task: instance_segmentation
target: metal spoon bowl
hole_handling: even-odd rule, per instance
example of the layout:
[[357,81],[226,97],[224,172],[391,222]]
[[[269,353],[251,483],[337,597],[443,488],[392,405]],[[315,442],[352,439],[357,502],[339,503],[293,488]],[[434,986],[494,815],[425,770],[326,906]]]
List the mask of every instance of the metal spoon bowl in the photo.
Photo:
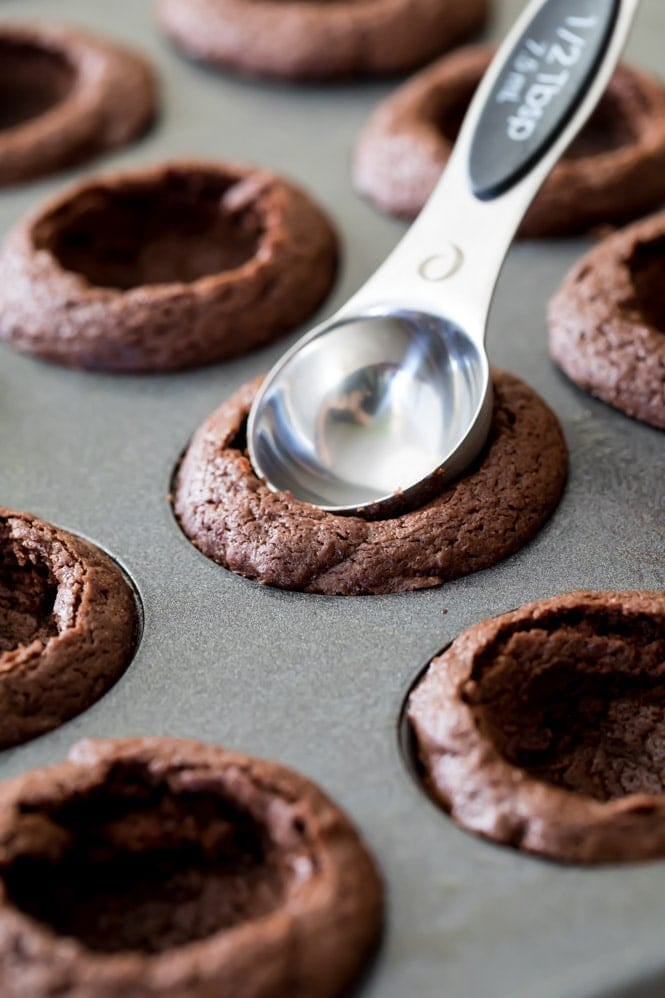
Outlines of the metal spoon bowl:
[[[261,407],[252,411],[248,432],[253,444],[254,460],[274,487],[334,513],[362,504],[367,509],[377,503],[383,512],[424,499],[432,486],[426,481],[434,468],[441,467],[438,484],[460,473],[466,465],[469,444],[477,451],[485,440],[491,415],[488,361],[483,351],[462,330],[439,316],[403,310],[384,314],[380,312],[334,321],[317,329],[284,358],[265,389]],[[469,442],[470,432],[478,438]]]

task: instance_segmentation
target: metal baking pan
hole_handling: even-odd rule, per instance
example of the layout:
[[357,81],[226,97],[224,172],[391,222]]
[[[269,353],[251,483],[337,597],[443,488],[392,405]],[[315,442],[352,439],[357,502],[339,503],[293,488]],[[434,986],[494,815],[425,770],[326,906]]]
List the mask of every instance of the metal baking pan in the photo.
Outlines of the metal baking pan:
[[[665,589],[663,434],[631,421],[578,391],[556,372],[547,358],[544,304],[587,242],[518,244],[509,257],[493,310],[489,339],[490,359],[527,380],[558,412],[572,455],[568,488],[557,513],[531,545],[497,567],[438,589],[390,597],[328,598],[272,590],[236,577],[203,558],[179,532],[166,499],[173,467],[194,428],[223,398],[277,359],[289,340],[223,366],[168,376],[109,376],[69,371],[0,349],[0,500],[11,508],[29,510],[96,541],[116,557],[136,582],[145,608],[145,631],[135,660],[119,683],[84,715],[25,746],[0,754],[0,778],[60,760],[78,737],[156,734],[196,737],[281,761],[312,777],[351,813],[377,857],[389,888],[386,943],[361,993],[376,998],[485,998],[564,998],[665,995],[665,863],[598,869],[564,868],[488,844],[456,829],[415,785],[399,752],[398,727],[401,704],[409,685],[428,658],[466,626],[489,615],[575,587]],[[0,232],[47,195],[78,175],[178,156],[223,157],[266,164],[302,182],[329,208],[344,242],[344,261],[335,293],[322,315],[342,303],[395,244],[404,226],[381,216],[352,192],[348,161],[355,137],[374,105],[394,87],[394,82],[299,87],[244,80],[203,69],[177,57],[157,31],[149,1],[0,0],[2,17],[68,20],[125,40],[147,51],[162,73],[163,113],[155,129],[141,143],[78,170],[0,194]],[[644,0],[629,50],[633,62],[659,70],[665,34],[663,0]],[[522,6],[519,0],[498,0],[492,34],[501,35]]]

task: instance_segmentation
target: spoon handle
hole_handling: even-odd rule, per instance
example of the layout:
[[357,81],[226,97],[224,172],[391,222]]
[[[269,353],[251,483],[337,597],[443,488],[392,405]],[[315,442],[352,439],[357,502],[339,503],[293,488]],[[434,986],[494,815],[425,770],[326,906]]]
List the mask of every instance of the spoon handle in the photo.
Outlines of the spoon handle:
[[342,311],[354,312],[369,305],[410,305],[443,314],[480,342],[484,341],[486,321],[496,282],[515,232],[542,183],[597,105],[619,60],[640,0],[532,0],[499,50],[473,99],[449,162],[430,200],[394,252]]

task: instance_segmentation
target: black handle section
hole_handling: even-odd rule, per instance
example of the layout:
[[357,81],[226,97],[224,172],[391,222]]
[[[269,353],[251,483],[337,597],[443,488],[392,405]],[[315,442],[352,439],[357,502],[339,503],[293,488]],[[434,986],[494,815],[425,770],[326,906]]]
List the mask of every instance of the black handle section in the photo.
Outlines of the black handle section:
[[490,200],[505,192],[526,176],[555,142],[577,109],[595,75],[610,41],[622,0],[548,0],[535,17],[507,59],[477,124],[470,152],[469,169],[473,194],[481,200]]

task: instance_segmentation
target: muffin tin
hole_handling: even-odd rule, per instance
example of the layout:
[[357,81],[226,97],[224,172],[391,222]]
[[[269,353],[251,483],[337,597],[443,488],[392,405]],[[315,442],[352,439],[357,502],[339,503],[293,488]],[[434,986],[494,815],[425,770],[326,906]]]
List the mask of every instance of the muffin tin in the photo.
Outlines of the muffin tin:
[[[277,358],[289,340],[225,365],[174,375],[114,376],[71,371],[16,355],[6,347],[0,351],[0,480],[3,505],[33,512],[94,541],[116,557],[140,590],[146,624],[136,658],[116,686],[86,713],[58,730],[0,756],[1,779],[63,758],[80,736],[171,735],[199,738],[291,765],[320,784],[353,817],[376,856],[389,886],[388,926],[382,953],[361,991],[368,998],[509,995],[513,998],[580,998],[595,995],[658,995],[665,987],[662,923],[665,912],[665,865],[657,863],[616,868],[560,867],[482,842],[456,829],[413,782],[399,750],[398,725],[403,698],[421,666],[460,631],[480,619],[571,588],[665,589],[663,433],[634,422],[578,391],[556,371],[547,356],[545,304],[587,241],[518,245],[507,262],[490,323],[490,359],[527,380],[559,414],[571,451],[570,480],[561,505],[536,541],[499,566],[432,591],[381,597],[328,598],[267,589],[226,572],[199,554],[179,531],[166,500],[172,471],[190,435],[219,402]],[[358,131],[395,82],[304,88],[244,81],[189,64],[172,53],[154,26],[151,4],[120,0],[112,5],[60,0],[58,17],[131,42],[151,56],[162,75],[163,113],[158,127],[137,145],[102,160],[104,170],[191,155],[259,162],[299,181],[327,206],[342,235],[345,257],[335,293],[320,315],[341,304],[395,244],[404,226],[382,217],[352,193],[348,159]],[[627,58],[657,71],[660,67],[665,10],[658,0],[644,0]],[[0,231],[70,180],[94,172],[86,168],[1,194]],[[48,0],[3,4],[3,15],[22,19],[53,17]],[[499,0],[493,32],[498,38],[521,8],[520,0]]]

